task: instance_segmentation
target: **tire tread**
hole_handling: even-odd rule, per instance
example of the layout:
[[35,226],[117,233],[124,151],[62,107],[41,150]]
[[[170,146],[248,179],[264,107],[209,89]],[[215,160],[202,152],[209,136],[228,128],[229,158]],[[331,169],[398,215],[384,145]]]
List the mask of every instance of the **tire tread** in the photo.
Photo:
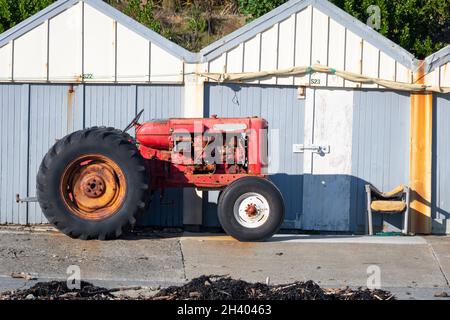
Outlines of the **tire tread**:
[[[145,210],[148,200],[149,180],[144,162],[136,146],[131,143],[131,137],[119,130],[109,127],[94,127],[87,129],[78,131],[71,134],[58,141],[50,149],[43,159],[38,172],[36,180],[38,200],[44,214],[50,223],[54,224],[60,231],[74,238],[79,238],[85,240],[91,239],[106,240],[120,237],[124,231],[132,226],[136,223],[136,217]],[[103,229],[87,228],[84,230],[79,226],[84,224],[73,225],[68,224],[54,204],[56,200],[55,195],[48,192],[46,187],[55,182],[50,178],[53,168],[57,165],[60,160],[60,155],[68,148],[75,146],[82,145],[87,142],[101,144],[107,146],[112,146],[119,153],[126,157],[137,173],[135,176],[138,181],[132,181],[132,185],[137,185],[138,198],[128,216],[120,220],[120,225],[110,227],[109,232]]]

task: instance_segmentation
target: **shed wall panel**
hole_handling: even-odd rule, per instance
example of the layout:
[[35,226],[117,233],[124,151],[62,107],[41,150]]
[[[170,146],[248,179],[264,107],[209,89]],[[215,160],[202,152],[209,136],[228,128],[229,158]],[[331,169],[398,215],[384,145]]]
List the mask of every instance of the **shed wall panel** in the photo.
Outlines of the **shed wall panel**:
[[240,45],[236,47],[227,53],[227,61],[228,65],[227,72],[234,73],[244,72],[243,71],[244,51],[244,44],[240,44]]
[[143,119],[150,121],[150,120],[171,118],[176,117],[182,117],[183,113],[184,95],[184,91],[183,86],[172,85],[153,85],[149,86],[138,86],[137,105],[137,111],[145,109]]
[[435,68],[434,70],[430,72],[425,75],[425,82],[426,84],[437,88],[442,87],[450,87],[450,63],[447,63]]
[[149,65],[150,61],[149,57],[150,51],[150,45],[149,41],[120,24],[118,24],[117,28],[117,81],[124,82],[149,82]]
[[443,87],[450,87],[450,62],[446,64],[445,64],[439,68],[440,70],[440,85]]
[[[29,187],[28,192],[31,196],[36,196],[36,178],[42,159],[51,147],[55,144],[57,140],[76,130],[82,129],[83,125],[81,117],[73,116],[78,112],[83,112],[82,103],[83,99],[80,95],[81,91],[78,87],[74,87],[67,85],[30,85],[30,121],[29,134],[30,138],[29,143],[29,172],[28,183]],[[28,222],[31,224],[38,224],[47,223],[38,203],[29,203],[29,218]]]
[[[364,40],[363,47],[363,57],[362,61],[363,63],[362,70],[362,74],[374,78],[378,78],[380,53],[379,49],[378,49],[369,43]],[[375,88],[378,86],[375,84],[363,84],[363,88]]]
[[[312,64],[328,65],[328,49],[329,41],[328,37],[329,33],[329,17],[318,10],[314,8],[313,13],[313,25],[314,35],[312,38]],[[325,86],[326,84],[327,75],[323,73],[317,73],[312,75],[312,77],[315,81],[310,84],[317,86]]]
[[56,82],[71,81],[80,81],[82,73],[82,12],[82,2],[78,4],[58,15],[50,20],[49,25],[49,79]]
[[[346,28],[331,19],[329,27],[329,47],[328,52],[329,60],[328,64],[338,70],[344,70],[345,66]],[[335,75],[328,75],[328,86],[337,87],[343,87],[344,81],[342,78]]]
[[23,197],[27,197],[27,178],[28,128],[28,85],[12,85],[0,85],[0,151],[0,224],[26,224],[27,206],[23,204],[17,204],[15,200],[16,193]]
[[[285,69],[290,68],[295,66],[295,42],[296,16],[294,15],[284,21],[280,22],[279,27],[279,47],[284,49],[279,51],[278,60],[278,69]],[[278,77],[278,84],[283,85],[293,85],[293,77]]]
[[404,66],[397,62],[396,65],[396,81],[401,82],[407,83],[411,83],[412,78],[412,74],[410,70]]
[[157,83],[181,83],[183,80],[183,76],[184,66],[183,61],[172,55],[158,46],[152,43],[151,48],[151,77],[150,81]]
[[[296,32],[295,62],[295,66],[307,66],[311,64],[311,52],[312,32],[311,34],[312,26],[312,7],[308,7],[301,11],[296,14],[297,23]],[[310,75],[306,75],[302,76],[295,77],[295,84],[300,85],[309,84],[310,80]]]
[[433,148],[433,197],[433,219],[437,221],[433,224],[433,231],[440,233],[450,233],[450,185],[450,179],[447,178],[450,176],[450,138],[450,128],[449,124],[450,118],[450,94],[439,94],[434,98],[435,114],[435,123],[433,135],[435,136]]
[[38,81],[43,81],[47,80],[47,55],[48,23],[46,22],[14,41],[14,59],[13,72],[14,80],[21,81],[25,80]]
[[0,48],[0,81],[8,81],[12,80],[12,47],[13,49],[12,43],[10,43]]
[[[268,30],[262,33],[261,52],[260,57],[261,55],[261,70],[270,71],[277,69],[278,55],[278,45],[279,27],[278,23]],[[272,78],[267,80],[261,80],[261,83],[266,84],[276,84],[276,79]]]
[[222,54],[221,56],[213,60],[208,63],[209,67],[209,72],[214,73],[222,73],[226,72],[226,54]]
[[[362,56],[363,40],[352,32],[347,29],[346,38],[346,49],[345,66],[345,70],[353,73],[360,74],[362,73]],[[345,80],[345,87],[360,87],[361,85],[360,83],[356,83]]]
[[136,114],[136,86],[128,85],[90,85],[85,87],[85,127],[87,128],[95,126],[104,126],[122,128],[122,129],[126,127]]
[[355,90],[354,111],[352,161],[352,204],[351,219],[352,229],[356,231],[363,231],[366,217],[365,190],[365,184],[370,183],[379,189],[388,191],[401,184],[409,184],[410,126],[410,97],[407,93],[372,90]]
[[396,64],[395,60],[388,56],[383,52],[380,52],[380,68],[379,72],[380,74],[380,78],[388,80],[395,81],[396,75]]
[[440,86],[440,68],[437,68],[430,72],[425,75],[425,83],[428,85],[436,87]]
[[255,72],[260,71],[260,62],[261,64],[260,57],[261,35],[258,35],[245,43],[244,52],[244,72]]
[[115,80],[116,46],[116,22],[112,19],[103,14],[86,3],[84,6],[84,74],[89,75],[85,80],[89,82],[110,82]]

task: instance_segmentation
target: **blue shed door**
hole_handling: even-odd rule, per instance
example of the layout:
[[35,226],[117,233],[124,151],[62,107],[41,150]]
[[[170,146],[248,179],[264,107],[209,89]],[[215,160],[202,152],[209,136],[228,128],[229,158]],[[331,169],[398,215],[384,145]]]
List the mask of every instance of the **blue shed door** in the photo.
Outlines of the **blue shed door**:
[[[269,167],[270,179],[278,186],[284,197],[286,212],[286,219],[283,227],[288,229],[301,228],[300,221],[303,204],[303,153],[293,153],[293,144],[304,144],[304,131],[305,101],[298,98],[298,89],[294,87],[230,84],[214,84],[210,83],[205,86],[205,118],[215,114],[219,117],[238,117],[259,116],[265,118],[269,123],[269,148],[270,162]],[[204,192],[203,225],[209,227],[218,227],[217,208],[218,192]]]
[[349,231],[350,221],[352,171],[352,139],[354,94],[352,90],[346,90],[322,88],[308,88],[306,92],[305,141],[304,183],[302,230],[325,231]]

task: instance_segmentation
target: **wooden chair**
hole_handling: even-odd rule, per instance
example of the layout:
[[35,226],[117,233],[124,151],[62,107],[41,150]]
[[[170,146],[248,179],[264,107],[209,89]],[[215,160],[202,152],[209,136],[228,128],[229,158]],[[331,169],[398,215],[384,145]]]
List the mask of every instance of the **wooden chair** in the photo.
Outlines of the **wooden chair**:
[[372,214],[373,212],[386,213],[390,213],[394,214],[399,213],[404,213],[404,218],[402,234],[408,235],[408,228],[410,208],[410,188],[407,186],[401,185],[389,192],[382,192],[369,183],[365,188],[367,195],[367,213],[368,229],[369,235],[373,235],[373,225]]

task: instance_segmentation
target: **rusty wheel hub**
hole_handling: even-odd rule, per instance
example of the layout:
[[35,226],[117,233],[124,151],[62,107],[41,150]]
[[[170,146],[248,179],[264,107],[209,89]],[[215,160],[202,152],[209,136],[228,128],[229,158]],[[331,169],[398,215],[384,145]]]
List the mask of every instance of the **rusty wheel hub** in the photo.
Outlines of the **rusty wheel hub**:
[[248,204],[248,205],[245,211],[246,211],[246,212],[249,217],[253,217],[257,215],[258,214],[258,210],[255,204],[251,203],[252,204]]
[[122,171],[116,163],[110,159],[99,155],[90,155],[81,157],[72,162],[66,169],[63,175],[61,186],[61,192],[66,204],[73,213],[82,218],[90,220],[97,220],[106,218],[115,214],[122,204],[125,198],[126,187],[126,183],[124,175]]
[[242,195],[237,199],[234,205],[233,209],[234,217],[239,224],[246,228],[252,229],[261,227],[266,223],[269,218],[270,214],[270,207],[267,199],[262,195],[258,193],[253,192],[249,192]]
[[104,194],[105,192],[105,183],[101,176],[93,176],[95,177],[91,177],[84,179],[81,183],[82,189],[85,193],[86,196],[92,198],[98,198]]

